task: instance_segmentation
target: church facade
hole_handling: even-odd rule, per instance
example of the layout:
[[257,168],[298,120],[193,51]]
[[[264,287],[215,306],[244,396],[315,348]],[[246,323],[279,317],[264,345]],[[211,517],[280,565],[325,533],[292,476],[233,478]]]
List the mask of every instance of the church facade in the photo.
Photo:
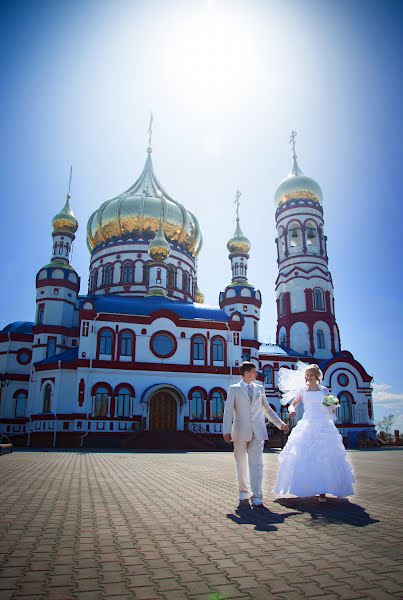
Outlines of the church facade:
[[301,173],[294,150],[292,171],[275,192],[277,236],[277,344],[262,344],[259,340],[259,324],[262,301],[260,292],[247,280],[250,243],[241,230],[238,212],[235,233],[227,244],[233,279],[219,295],[219,306],[206,306],[197,281],[197,257],[203,242],[197,218],[164,191],[155,174],[150,146],[144,168],[136,182],[125,192],[103,203],[88,219],[87,244],[91,254],[87,294],[80,295],[80,277],[71,264],[71,250],[78,224],[70,206],[70,193],[63,208],[52,220],[52,256],[50,262],[38,270],[36,281],[36,322],[15,321],[0,332],[0,365],[1,379],[0,430],[17,444],[40,447],[136,447],[136,442],[149,433],[170,432],[178,436],[185,432],[212,444],[222,439],[222,417],[227,387],[239,378],[239,366],[244,359],[255,363],[272,407],[285,419],[277,386],[279,367],[295,368],[298,360],[318,363],[324,374],[324,384],[341,399],[337,425],[349,446],[356,446],[360,437],[375,439],[371,377],[349,351],[342,350],[339,329],[336,321],[332,278],[329,270],[321,188],[317,182]]

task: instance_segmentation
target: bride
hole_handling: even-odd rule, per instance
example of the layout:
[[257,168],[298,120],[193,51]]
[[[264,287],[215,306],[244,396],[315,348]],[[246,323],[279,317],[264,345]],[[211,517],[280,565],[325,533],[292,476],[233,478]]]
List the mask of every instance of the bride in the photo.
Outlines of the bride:
[[319,495],[319,502],[326,502],[326,494],[332,494],[339,497],[354,495],[353,484],[355,480],[352,468],[348,461],[342,438],[334,423],[332,409],[322,403],[324,398],[329,392],[327,387],[320,385],[322,373],[317,364],[307,365],[299,361],[297,371],[281,368],[279,372],[279,388],[284,394],[281,403],[286,404],[293,398],[292,402],[288,409],[291,417],[295,415],[295,409],[302,401],[304,408],[304,415],[293,429],[284,448],[278,456],[280,466],[273,492],[277,494],[291,494],[301,497]]

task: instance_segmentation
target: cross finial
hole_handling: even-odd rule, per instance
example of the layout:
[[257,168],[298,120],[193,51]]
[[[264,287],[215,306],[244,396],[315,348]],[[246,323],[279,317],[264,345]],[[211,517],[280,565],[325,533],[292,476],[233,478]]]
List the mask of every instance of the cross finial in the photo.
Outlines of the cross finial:
[[72,175],[72,166],[71,164],[70,169],[69,182],[68,189],[67,198],[70,198],[71,196],[70,191],[71,187]]
[[238,189],[236,192],[235,201],[234,200],[236,207],[236,220],[239,221],[239,209],[240,203],[239,199],[241,195],[241,193]]
[[150,112],[150,118],[148,131],[149,135],[149,138],[148,149],[151,150],[152,132],[152,126],[154,118],[152,112]]
[[297,131],[293,130],[291,132],[289,143],[292,144],[293,154],[293,159],[296,159],[297,157],[295,149],[295,139],[297,135]]

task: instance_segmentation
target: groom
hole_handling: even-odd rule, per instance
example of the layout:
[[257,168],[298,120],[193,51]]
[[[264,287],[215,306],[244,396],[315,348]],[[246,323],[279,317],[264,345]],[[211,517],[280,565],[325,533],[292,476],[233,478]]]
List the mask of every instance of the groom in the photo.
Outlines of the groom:
[[264,441],[268,438],[265,420],[265,413],[270,421],[287,433],[289,428],[277,415],[267,402],[263,386],[255,383],[256,375],[256,366],[251,362],[246,361],[241,364],[240,369],[242,380],[238,383],[229,386],[227,398],[225,404],[223,420],[223,434],[224,440],[229,443],[232,439],[234,446],[234,456],[236,461],[239,486],[239,498],[240,504],[249,506],[250,489],[249,484],[249,478],[252,491],[252,505],[256,508],[263,507],[263,494],[262,490],[263,470],[263,455]]

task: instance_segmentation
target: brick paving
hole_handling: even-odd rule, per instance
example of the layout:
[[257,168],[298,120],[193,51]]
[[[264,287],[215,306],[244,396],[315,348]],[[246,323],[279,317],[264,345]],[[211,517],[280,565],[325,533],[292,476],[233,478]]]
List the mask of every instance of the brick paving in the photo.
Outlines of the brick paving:
[[357,493],[351,500],[333,499],[323,506],[314,499],[276,498],[270,492],[277,467],[276,452],[265,453],[265,499],[267,510],[238,511],[235,464],[231,453],[32,452],[20,451],[0,457],[0,600],[26,599],[72,600],[125,599],[152,600],[227,600],[374,599],[403,598],[403,556],[401,544],[401,484],[403,449],[348,452],[358,478]]

